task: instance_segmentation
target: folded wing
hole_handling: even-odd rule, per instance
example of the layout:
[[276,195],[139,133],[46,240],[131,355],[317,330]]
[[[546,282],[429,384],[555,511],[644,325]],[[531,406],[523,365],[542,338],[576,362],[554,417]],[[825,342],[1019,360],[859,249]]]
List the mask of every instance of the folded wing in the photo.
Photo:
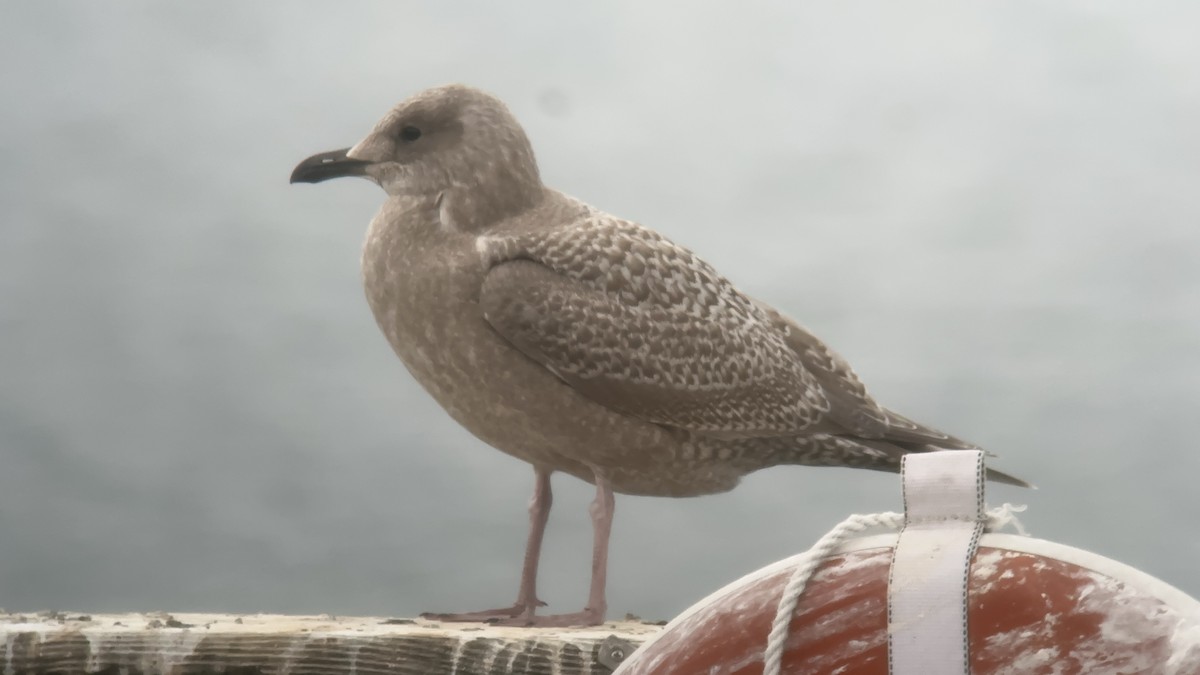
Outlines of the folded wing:
[[582,394],[605,406],[654,423],[725,437],[785,435],[819,429],[830,407],[822,387],[759,307],[686,249],[632,223],[597,215],[580,227],[528,235],[489,238],[481,245],[489,271],[479,294],[484,317],[500,335]]

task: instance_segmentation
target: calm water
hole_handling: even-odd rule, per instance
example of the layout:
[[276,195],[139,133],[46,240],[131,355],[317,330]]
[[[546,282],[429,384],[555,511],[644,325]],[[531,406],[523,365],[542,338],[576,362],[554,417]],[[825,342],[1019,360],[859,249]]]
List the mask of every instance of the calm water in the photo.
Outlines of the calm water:
[[[517,14],[494,4],[316,3],[41,3],[0,8],[4,103],[0,112],[0,540],[0,605],[12,610],[209,610],[401,615],[506,604],[514,596],[533,472],[461,431],[412,382],[374,327],[359,286],[357,260],[365,226],[383,195],[367,182],[288,187],[290,168],[309,153],[353,144],[391,104],[426,86],[460,80],[499,93],[528,127],[548,182],[608,210],[650,224],[699,252],[748,291],[793,314],[846,355],[882,401],[902,412],[976,441],[1001,455],[996,465],[1041,485],[1037,493],[995,486],[991,500],[1029,503],[1024,522],[1035,535],[1095,550],[1200,595],[1197,405],[1200,394],[1200,51],[1196,4],[1032,3],[946,7],[874,2],[798,7],[793,3],[718,6],[691,14],[629,2],[596,7],[540,2]],[[736,576],[803,549],[847,514],[899,509],[899,482],[888,474],[784,467],[752,476],[731,494],[692,500],[618,498],[610,574],[610,613],[666,618]],[[590,550],[589,486],[559,478],[540,593],[559,612],[582,605]]]

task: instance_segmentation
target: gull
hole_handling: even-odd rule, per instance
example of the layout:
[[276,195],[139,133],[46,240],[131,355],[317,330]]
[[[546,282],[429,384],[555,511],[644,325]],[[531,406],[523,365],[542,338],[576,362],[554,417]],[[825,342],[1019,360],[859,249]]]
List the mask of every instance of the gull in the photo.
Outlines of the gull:
[[[977,447],[881,407],[870,395],[846,362],[806,329],[766,303],[749,297],[695,254],[647,227],[609,214],[543,185],[528,136],[500,99],[472,87],[451,85],[425,90],[395,106],[358,145],[305,158],[294,170],[290,182],[316,183],[337,177],[358,176],[379,184],[388,197],[368,228],[361,261],[367,301],[386,339],[417,382],[461,425],[487,444],[530,464],[535,472],[529,531],[516,601],[512,606],[473,612],[424,615],[447,621],[480,621],[523,626],[595,625],[604,621],[607,557],[616,493],[684,498],[729,491],[748,473],[778,465],[843,466],[896,472],[905,453]],[[541,547],[552,500],[551,474],[567,473],[595,486],[591,578],[586,606],[579,612],[541,616],[536,584]],[[989,479],[1023,486],[1023,481],[989,469]]]

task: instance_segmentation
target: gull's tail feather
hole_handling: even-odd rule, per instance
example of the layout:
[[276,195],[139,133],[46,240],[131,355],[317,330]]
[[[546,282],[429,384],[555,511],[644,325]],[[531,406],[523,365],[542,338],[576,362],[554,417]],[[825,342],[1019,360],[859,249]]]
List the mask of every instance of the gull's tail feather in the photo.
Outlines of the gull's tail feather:
[[987,479],[994,482],[1031,489],[1037,489],[1036,485],[1033,484],[1011,475],[991,468],[986,468],[986,475]]
[[[839,437],[842,442],[858,446],[857,451],[853,449],[845,450],[853,455],[862,455],[857,461],[852,460],[846,465],[864,468],[896,472],[900,470],[900,459],[904,454],[930,452],[944,450],[981,450],[976,446],[951,438],[961,444],[948,447],[940,443],[916,443],[899,440],[881,440]],[[986,479],[993,482],[1027,488],[1037,489],[1033,484],[1004,472],[988,467],[986,471]],[[985,456],[992,455],[985,451]]]

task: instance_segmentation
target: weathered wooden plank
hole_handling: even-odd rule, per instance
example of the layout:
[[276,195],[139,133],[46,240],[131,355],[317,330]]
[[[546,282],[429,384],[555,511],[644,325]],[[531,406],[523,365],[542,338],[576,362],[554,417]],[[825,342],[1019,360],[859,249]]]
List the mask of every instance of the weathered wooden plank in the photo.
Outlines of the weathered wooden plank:
[[591,628],[536,629],[356,617],[260,615],[164,614],[85,615],[58,612],[21,615],[0,613],[0,675],[74,675],[81,674],[130,675],[274,675],[358,674],[419,675],[603,675],[611,672],[615,663],[659,630],[659,626],[632,621],[614,622]]

